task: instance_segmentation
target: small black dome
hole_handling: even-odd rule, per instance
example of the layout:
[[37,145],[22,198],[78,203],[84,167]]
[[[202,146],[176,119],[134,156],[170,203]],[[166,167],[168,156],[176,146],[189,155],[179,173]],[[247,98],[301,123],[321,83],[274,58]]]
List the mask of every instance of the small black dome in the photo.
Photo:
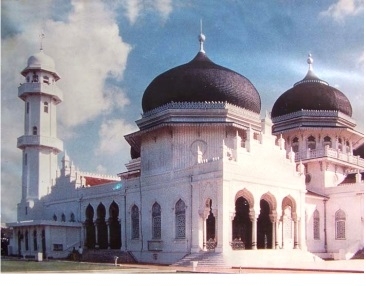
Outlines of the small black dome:
[[254,85],[245,77],[231,70],[213,63],[204,52],[200,51],[193,60],[187,63],[169,70],[156,77],[150,84],[145,91],[142,100],[142,105],[143,113],[171,102],[226,102],[252,111],[259,114],[261,107],[261,99]]
[[328,83],[318,78],[311,69],[310,69],[303,80],[295,84],[292,88],[288,90],[279,97],[273,106],[271,116],[272,118],[302,110],[332,110],[339,111],[351,117],[352,117],[352,107],[347,97],[342,92],[335,88],[328,85]]

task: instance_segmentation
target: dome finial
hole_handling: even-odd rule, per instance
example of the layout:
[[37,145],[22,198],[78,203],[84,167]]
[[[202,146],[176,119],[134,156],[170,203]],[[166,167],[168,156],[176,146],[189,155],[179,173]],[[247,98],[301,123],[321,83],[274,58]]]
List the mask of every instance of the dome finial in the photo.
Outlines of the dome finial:
[[202,32],[202,18],[200,21],[200,34],[198,38],[200,43],[200,52],[205,53],[203,46],[203,44],[205,40],[205,36]]
[[312,65],[313,63],[313,59],[311,53],[309,53],[308,56],[307,62],[309,65],[309,71],[312,71],[313,69]]
[[43,31],[42,31],[40,35],[39,34],[40,42],[40,49],[42,52],[43,48],[43,40],[45,37],[45,35]]

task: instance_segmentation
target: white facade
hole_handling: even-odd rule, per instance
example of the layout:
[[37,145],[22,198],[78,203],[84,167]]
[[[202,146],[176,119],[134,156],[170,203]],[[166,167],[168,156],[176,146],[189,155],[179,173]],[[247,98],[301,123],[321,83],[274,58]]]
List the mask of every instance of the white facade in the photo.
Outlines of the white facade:
[[[41,77],[47,75],[52,84],[43,84],[23,83],[19,89],[19,95],[31,109],[30,116],[26,106],[24,135],[18,139],[18,144],[27,158],[23,160],[23,185],[22,200],[18,206],[18,222],[7,224],[14,229],[10,248],[13,254],[32,256],[41,251],[45,257],[67,257],[73,248],[98,249],[117,249],[131,252],[139,262],[174,263],[191,253],[212,251],[230,256],[234,252],[259,251],[266,248],[275,251],[297,249],[311,252],[325,258],[348,259],[363,246],[363,182],[359,173],[363,173],[363,159],[353,155],[353,149],[363,144],[363,135],[353,130],[356,122],[340,112],[327,113],[337,126],[316,126],[305,128],[293,126],[299,114],[276,118],[273,125],[269,113],[262,119],[256,113],[226,102],[171,102],[147,112],[136,122],[140,130],[125,136],[132,148],[141,151],[126,164],[127,171],[116,176],[103,176],[79,171],[65,153],[60,171],[57,165],[57,153],[62,151],[62,142],[56,138],[56,106],[62,99],[62,93],[54,85],[59,78],[53,68],[28,67],[21,73],[27,78],[35,72]],[[301,110],[300,119],[320,121],[325,116]],[[355,182],[341,184],[350,173],[357,173]],[[42,91],[35,96],[34,88],[38,88]],[[48,101],[48,113],[43,112]],[[37,127],[37,134],[32,133],[33,127]],[[308,139],[315,138],[315,143]]]

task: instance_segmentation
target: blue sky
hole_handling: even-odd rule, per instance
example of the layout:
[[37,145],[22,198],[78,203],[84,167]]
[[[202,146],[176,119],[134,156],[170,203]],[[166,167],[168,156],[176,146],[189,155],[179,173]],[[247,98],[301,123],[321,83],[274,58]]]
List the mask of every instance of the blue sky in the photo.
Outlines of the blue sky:
[[229,0],[198,0],[194,1],[174,0],[77,0],[73,1],[59,0],[17,1],[1,0],[1,47],[2,51],[1,98],[1,221],[7,222],[16,220],[16,206],[21,196],[21,151],[16,148],[16,139],[23,134],[24,107],[22,102],[17,96],[17,87],[23,79],[19,72],[26,66],[28,57],[38,52],[40,47],[39,35],[43,32],[45,36],[43,43],[44,52],[54,59],[61,79],[58,83],[64,93],[64,102],[58,106],[58,137],[63,140],[65,149],[73,162],[80,170],[98,173],[116,174],[125,170],[125,164],[129,159],[129,147],[122,136],[137,130],[135,120],[140,119],[142,95],[149,83],[160,73],[191,60],[199,50],[198,36],[201,18],[206,39],[204,46],[207,55],[212,61],[242,74],[254,84],[261,96],[263,115],[266,110],[270,111],[276,99],[296,82],[304,77],[308,68],[306,61],[309,51],[313,56],[315,74],[347,95],[353,107],[353,116],[357,121],[359,131],[363,132],[364,112],[364,5],[362,0],[327,0],[315,1],[291,0],[263,1]]

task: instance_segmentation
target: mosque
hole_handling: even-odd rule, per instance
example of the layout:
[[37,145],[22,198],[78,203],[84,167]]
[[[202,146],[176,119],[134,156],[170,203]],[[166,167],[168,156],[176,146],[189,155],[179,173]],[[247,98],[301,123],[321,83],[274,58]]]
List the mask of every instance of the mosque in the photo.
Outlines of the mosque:
[[[131,160],[125,164],[127,170],[114,176],[101,175],[80,171],[63,150],[63,143],[57,136],[57,107],[63,100],[63,94],[57,84],[60,77],[56,70],[54,61],[41,50],[29,58],[26,67],[21,72],[25,80],[18,88],[18,96],[24,103],[24,134],[17,139],[17,146],[22,152],[22,196],[17,208],[17,222],[6,224],[14,231],[9,246],[9,254],[43,259],[68,257],[74,249],[82,249],[84,258],[112,254],[116,257],[130,257],[134,262],[183,265],[191,261],[220,263],[227,266],[252,265],[295,259],[306,261],[317,259],[349,259],[364,246],[364,233],[363,134],[355,130],[356,123],[352,116],[352,107],[346,95],[317,76],[313,70],[313,58],[308,56],[308,70],[305,77],[277,98],[271,111],[261,118],[261,98],[254,85],[244,76],[210,60],[204,50],[205,36],[201,32],[199,36],[200,50],[190,62],[173,68],[157,76],[147,87],[142,98],[142,117],[136,121],[138,131],[124,136],[130,147]],[[61,152],[63,156],[59,167],[58,156]]]

